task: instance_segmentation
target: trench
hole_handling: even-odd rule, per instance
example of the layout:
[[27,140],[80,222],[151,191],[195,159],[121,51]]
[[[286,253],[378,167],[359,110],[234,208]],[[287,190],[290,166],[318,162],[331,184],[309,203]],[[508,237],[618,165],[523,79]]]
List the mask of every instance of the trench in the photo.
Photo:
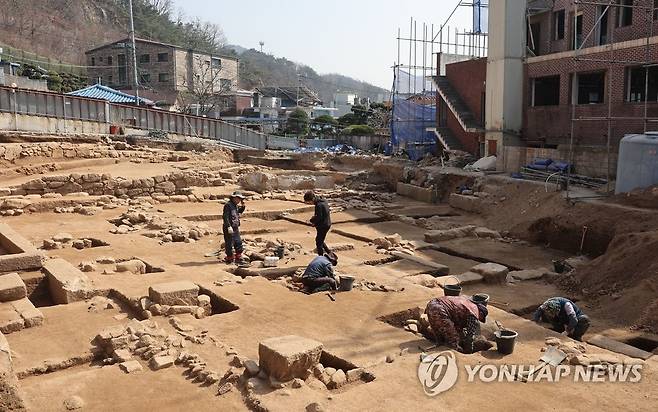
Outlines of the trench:
[[212,312],[211,316],[229,313],[241,309],[237,305],[222,297],[214,292],[199,285],[198,285],[200,289],[199,292],[200,295],[206,295],[210,297],[211,301]]
[[647,352],[651,352],[655,353],[658,348],[658,337],[650,336],[646,336],[642,335],[644,336],[639,336],[633,337],[623,341],[625,343],[629,345],[639,349]]

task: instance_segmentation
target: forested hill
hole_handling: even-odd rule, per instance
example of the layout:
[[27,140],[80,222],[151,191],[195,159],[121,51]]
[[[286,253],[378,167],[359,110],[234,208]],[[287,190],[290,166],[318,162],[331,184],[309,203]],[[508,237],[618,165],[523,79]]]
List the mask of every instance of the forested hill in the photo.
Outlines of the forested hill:
[[[84,65],[84,51],[105,43],[127,37],[129,23],[128,0],[0,0],[0,47],[4,45],[34,53],[44,58],[56,59],[73,64]],[[338,74],[321,75],[308,66],[258,51],[237,46],[227,46],[227,41],[220,27],[193,17],[179,15],[174,9],[170,0],[134,0],[135,25],[138,37],[179,45],[203,51],[236,55],[241,60],[241,87],[249,89],[263,85],[291,86],[298,84],[298,78],[305,85],[318,92],[322,100],[329,104],[335,90],[354,91],[362,95],[374,98],[380,93],[386,93],[384,89]]]

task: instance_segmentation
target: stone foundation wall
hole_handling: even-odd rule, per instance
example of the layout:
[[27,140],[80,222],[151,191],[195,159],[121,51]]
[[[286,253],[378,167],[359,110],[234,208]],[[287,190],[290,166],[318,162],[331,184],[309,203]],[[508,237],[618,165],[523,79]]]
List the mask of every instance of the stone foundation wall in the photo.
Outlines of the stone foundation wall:
[[110,196],[135,198],[145,196],[155,197],[159,196],[190,195],[190,187],[224,186],[224,182],[218,174],[208,172],[196,171],[194,172],[177,172],[162,176],[157,176],[139,179],[114,178],[108,174],[76,174],[57,176],[45,176],[25,183],[19,186],[4,189],[0,188],[0,195],[8,196],[43,195],[50,193],[66,194],[84,192],[90,195],[97,196],[105,195]]

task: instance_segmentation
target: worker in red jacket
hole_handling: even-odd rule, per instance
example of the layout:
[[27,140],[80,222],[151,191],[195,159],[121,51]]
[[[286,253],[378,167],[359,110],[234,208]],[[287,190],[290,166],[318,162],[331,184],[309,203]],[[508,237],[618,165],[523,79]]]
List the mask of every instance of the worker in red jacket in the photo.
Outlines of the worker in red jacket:
[[489,349],[492,345],[487,342],[487,345],[479,345],[480,342],[485,343],[485,339],[477,339],[481,337],[480,322],[484,323],[488,314],[488,308],[483,304],[474,302],[469,298],[462,296],[444,296],[431,300],[427,305],[425,312],[427,314],[430,325],[437,339],[438,344],[444,344],[452,349],[468,354],[473,353],[477,350]]

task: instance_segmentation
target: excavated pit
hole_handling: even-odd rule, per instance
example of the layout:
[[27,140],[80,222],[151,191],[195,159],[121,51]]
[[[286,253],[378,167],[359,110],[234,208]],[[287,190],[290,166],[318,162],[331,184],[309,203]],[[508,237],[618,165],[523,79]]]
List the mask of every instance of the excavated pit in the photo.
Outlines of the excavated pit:
[[236,311],[240,309],[240,307],[231,302],[212,291],[203,287],[199,285],[200,289],[199,290],[199,295],[206,295],[210,297],[211,301],[212,312],[211,316],[219,315],[228,313]]

